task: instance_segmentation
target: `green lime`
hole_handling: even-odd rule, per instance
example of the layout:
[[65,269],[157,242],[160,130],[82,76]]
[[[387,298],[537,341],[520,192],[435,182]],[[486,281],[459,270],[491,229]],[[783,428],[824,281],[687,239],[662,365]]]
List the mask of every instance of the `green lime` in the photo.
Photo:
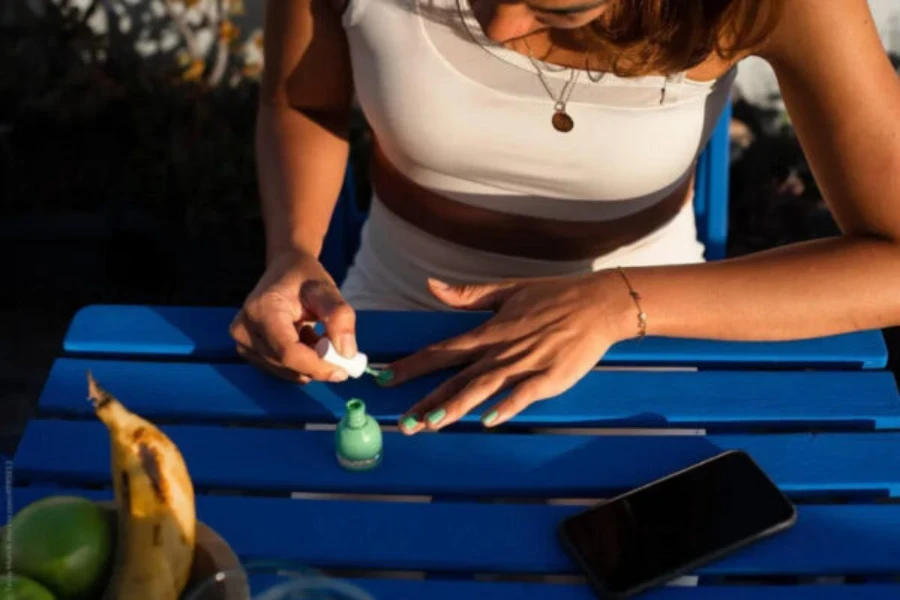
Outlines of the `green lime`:
[[12,571],[35,580],[50,590],[61,600],[72,600],[96,597],[103,590],[114,547],[114,527],[103,508],[89,499],[72,496],[52,496],[33,502],[20,510],[5,529],[0,548],[10,548],[12,553]]
[[52,593],[40,584],[28,578],[15,574],[8,574],[0,575],[0,600],[56,600]]

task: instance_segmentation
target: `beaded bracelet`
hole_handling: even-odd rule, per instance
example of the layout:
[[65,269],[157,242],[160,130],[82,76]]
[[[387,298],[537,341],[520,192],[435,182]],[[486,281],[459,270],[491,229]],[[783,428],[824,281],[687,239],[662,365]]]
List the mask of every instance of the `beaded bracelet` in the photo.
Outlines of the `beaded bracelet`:
[[638,319],[638,337],[643,339],[646,335],[647,323],[647,315],[642,308],[640,301],[640,295],[632,286],[623,268],[620,265],[617,269],[629,290],[629,293],[633,300],[638,310],[637,321]]

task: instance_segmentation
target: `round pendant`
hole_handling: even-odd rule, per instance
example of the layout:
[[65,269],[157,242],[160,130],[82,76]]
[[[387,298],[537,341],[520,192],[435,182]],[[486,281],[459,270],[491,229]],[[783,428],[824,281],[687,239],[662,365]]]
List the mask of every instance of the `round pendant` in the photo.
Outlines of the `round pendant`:
[[552,118],[552,124],[555,129],[561,132],[568,132],[572,130],[574,126],[574,121],[568,114],[562,111],[557,111]]

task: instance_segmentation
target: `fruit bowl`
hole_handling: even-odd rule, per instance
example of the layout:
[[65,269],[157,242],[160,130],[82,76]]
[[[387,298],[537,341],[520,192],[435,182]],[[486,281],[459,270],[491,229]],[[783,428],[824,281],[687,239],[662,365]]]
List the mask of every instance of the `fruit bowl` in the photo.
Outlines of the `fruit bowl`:
[[211,528],[202,522],[197,523],[197,539],[193,564],[190,577],[185,592],[182,596],[184,600],[195,589],[220,573],[229,573],[228,577],[215,586],[215,590],[203,595],[203,600],[250,600],[251,594],[248,580],[237,557],[225,540]]
[[[209,581],[218,574],[227,572],[228,576],[215,586],[215,590],[203,594],[202,600],[250,600],[251,594],[248,580],[239,560],[227,542],[214,530],[198,519],[196,533],[196,544],[190,577],[182,596],[183,600],[191,597],[195,588]],[[102,505],[115,529],[117,516],[115,504],[111,502],[103,502]]]

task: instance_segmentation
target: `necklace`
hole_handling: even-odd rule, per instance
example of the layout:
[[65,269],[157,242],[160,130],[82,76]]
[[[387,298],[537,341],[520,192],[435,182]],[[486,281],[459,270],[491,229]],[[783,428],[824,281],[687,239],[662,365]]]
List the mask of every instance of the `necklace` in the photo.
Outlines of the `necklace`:
[[526,38],[522,38],[529,53],[529,58],[536,71],[540,81],[547,93],[554,102],[554,113],[551,119],[551,123],[556,130],[565,133],[571,131],[574,126],[574,121],[570,115],[566,112],[566,106],[573,91],[580,72],[574,69],[570,69],[571,72],[569,80],[565,83],[560,93],[558,98],[554,97],[552,90],[545,78],[542,70],[535,59],[531,48]]

